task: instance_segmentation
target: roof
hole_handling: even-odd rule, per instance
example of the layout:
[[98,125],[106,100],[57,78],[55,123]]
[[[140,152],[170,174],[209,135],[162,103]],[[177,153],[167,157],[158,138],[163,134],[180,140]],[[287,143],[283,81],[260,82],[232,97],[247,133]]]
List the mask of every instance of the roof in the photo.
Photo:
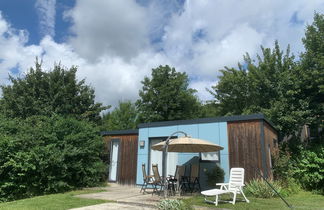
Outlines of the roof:
[[128,130],[121,130],[109,131],[105,131],[101,132],[102,137],[103,136],[112,135],[127,135],[134,134],[138,134],[138,129],[132,129]]
[[273,124],[268,120],[267,120],[263,114],[252,114],[250,115],[243,115],[229,116],[210,118],[204,118],[188,120],[165,121],[158,122],[142,123],[138,125],[138,128],[158,127],[164,126],[181,125],[196,124],[205,123],[224,122],[246,121],[251,120],[263,120],[267,122],[271,127],[276,130]]
[[[250,115],[243,115],[229,116],[210,118],[203,118],[187,120],[164,121],[158,122],[142,123],[138,125],[138,128],[160,127],[164,126],[183,125],[196,124],[205,123],[226,122],[248,121],[249,120],[263,120],[267,122],[275,131],[276,129],[271,121],[267,120],[263,114],[252,114]],[[112,135],[124,135],[139,134],[138,129],[134,129],[130,130],[123,130],[109,131],[105,131],[101,132],[102,137],[103,136]]]

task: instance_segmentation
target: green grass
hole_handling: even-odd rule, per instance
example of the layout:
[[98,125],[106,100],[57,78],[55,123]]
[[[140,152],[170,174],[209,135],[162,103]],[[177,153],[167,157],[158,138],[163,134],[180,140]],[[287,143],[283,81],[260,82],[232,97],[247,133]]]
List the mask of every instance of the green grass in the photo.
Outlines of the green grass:
[[[247,209],[251,210],[256,209],[264,210],[271,209],[289,209],[285,204],[280,198],[265,199],[259,198],[248,197],[250,203],[243,202],[239,201],[234,205],[228,203],[220,202],[217,207],[218,208],[238,209],[242,210]],[[313,194],[310,192],[300,192],[300,193],[285,198],[288,202],[294,209],[317,210],[324,210],[324,196],[322,195]],[[203,196],[194,196],[194,197],[184,200],[184,202],[190,205],[203,206],[212,208],[216,208],[215,205],[206,203]],[[221,199],[230,199],[225,195],[221,195]],[[214,197],[209,197],[211,201]],[[241,196],[238,197],[241,198]]]
[[83,194],[101,192],[105,190],[98,189],[87,189],[85,190],[81,190],[64,193],[39,196],[31,198],[14,201],[12,202],[0,203],[0,209],[3,210],[63,210],[67,209],[80,207],[92,205],[108,202],[109,201],[102,200],[88,199],[73,197],[76,195]]

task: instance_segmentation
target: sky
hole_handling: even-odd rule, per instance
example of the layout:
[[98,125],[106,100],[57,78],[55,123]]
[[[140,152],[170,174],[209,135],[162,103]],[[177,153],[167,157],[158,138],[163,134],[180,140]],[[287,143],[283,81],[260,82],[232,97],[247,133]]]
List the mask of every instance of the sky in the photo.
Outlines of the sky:
[[135,101],[142,86],[141,82],[145,76],[150,77],[152,69],[164,64],[175,67],[177,71],[186,72],[190,79],[190,87],[198,90],[198,96],[203,101],[213,98],[205,89],[217,84],[219,72],[224,66],[237,67],[238,62],[242,62],[244,53],[248,53],[254,58],[260,51],[260,45],[273,48],[275,40],[279,41],[280,46],[284,49],[290,44],[292,53],[297,55],[304,50],[301,39],[304,35],[306,25],[312,23],[314,12],[324,13],[324,0],[318,0],[208,0],[53,0],[0,0],[0,85],[9,85],[8,75],[23,77],[30,67],[34,66],[36,56],[43,61],[43,69],[50,71],[56,63],[60,63],[67,68],[74,66],[78,67],[77,76],[79,80],[85,79],[87,84],[95,89],[96,101],[108,105],[116,106],[118,102],[128,100]]

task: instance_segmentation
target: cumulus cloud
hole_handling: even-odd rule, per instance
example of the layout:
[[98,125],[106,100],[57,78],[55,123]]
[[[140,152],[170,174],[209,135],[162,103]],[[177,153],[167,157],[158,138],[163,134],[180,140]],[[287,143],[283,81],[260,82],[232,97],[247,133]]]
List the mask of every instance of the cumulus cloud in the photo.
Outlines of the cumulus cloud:
[[[53,40],[53,34],[50,28],[38,45],[27,45],[28,31],[14,29],[0,15],[0,69],[0,79],[3,83],[6,75],[14,69],[24,71],[33,65],[36,56],[42,59],[45,69],[53,68],[53,62],[61,62],[66,68],[76,64],[79,68],[77,75],[79,79],[86,79],[87,83],[94,87],[96,92],[96,100],[105,104],[116,105],[119,100],[136,100],[144,76],[149,76],[152,68],[168,64],[174,67],[179,71],[186,71],[192,79],[190,86],[198,90],[198,94],[202,100],[209,100],[211,96],[205,89],[217,83],[218,70],[225,66],[234,67],[241,60],[246,51],[253,57],[260,51],[260,44],[270,48],[277,39],[284,49],[290,43],[293,52],[297,54],[303,50],[301,39],[304,34],[305,25],[312,22],[314,11],[324,12],[324,2],[320,0],[289,0],[285,1],[275,0],[268,0],[257,2],[250,0],[239,1],[235,0],[171,1],[137,1],[133,0],[117,1],[110,0],[106,1],[97,0],[87,1],[77,0],[74,8],[66,12],[65,16],[71,23],[70,31],[74,34],[64,43],[58,43]],[[54,8],[55,1],[45,1],[43,8]],[[55,23],[44,18],[44,25],[54,27]],[[48,16],[54,18],[55,12]]]
[[36,0],[35,4],[35,8],[37,9],[40,22],[40,31],[43,36],[50,35],[48,36],[54,37],[55,35],[55,20],[56,8],[55,10],[56,4],[56,0]]
[[69,41],[79,55],[91,61],[97,61],[98,57],[103,55],[112,56],[117,56],[122,58],[128,60],[135,56],[148,47],[148,18],[145,8],[139,5],[133,0],[126,0],[122,1],[108,0],[104,1],[100,0],[93,0],[89,1],[77,1],[76,5],[73,9],[66,13],[66,17],[70,19],[73,23],[71,29],[74,35]]

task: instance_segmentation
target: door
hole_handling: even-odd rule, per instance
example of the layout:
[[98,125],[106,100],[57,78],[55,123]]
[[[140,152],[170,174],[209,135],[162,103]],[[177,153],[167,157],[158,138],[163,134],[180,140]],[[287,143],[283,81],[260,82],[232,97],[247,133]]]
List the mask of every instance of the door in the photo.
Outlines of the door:
[[[158,169],[161,176],[162,176],[162,168],[163,152],[161,151],[153,150],[152,151],[151,146],[165,140],[165,138],[160,138],[162,139],[150,139],[150,160],[149,164],[150,172],[151,176],[153,173],[152,168],[152,164],[158,164]],[[173,175],[175,174],[176,166],[178,162],[178,153],[172,152],[168,152],[167,165],[167,175]]]
[[117,181],[118,169],[118,165],[119,143],[120,143],[118,139],[113,139],[111,142],[110,158],[109,175],[109,181],[115,182]]

